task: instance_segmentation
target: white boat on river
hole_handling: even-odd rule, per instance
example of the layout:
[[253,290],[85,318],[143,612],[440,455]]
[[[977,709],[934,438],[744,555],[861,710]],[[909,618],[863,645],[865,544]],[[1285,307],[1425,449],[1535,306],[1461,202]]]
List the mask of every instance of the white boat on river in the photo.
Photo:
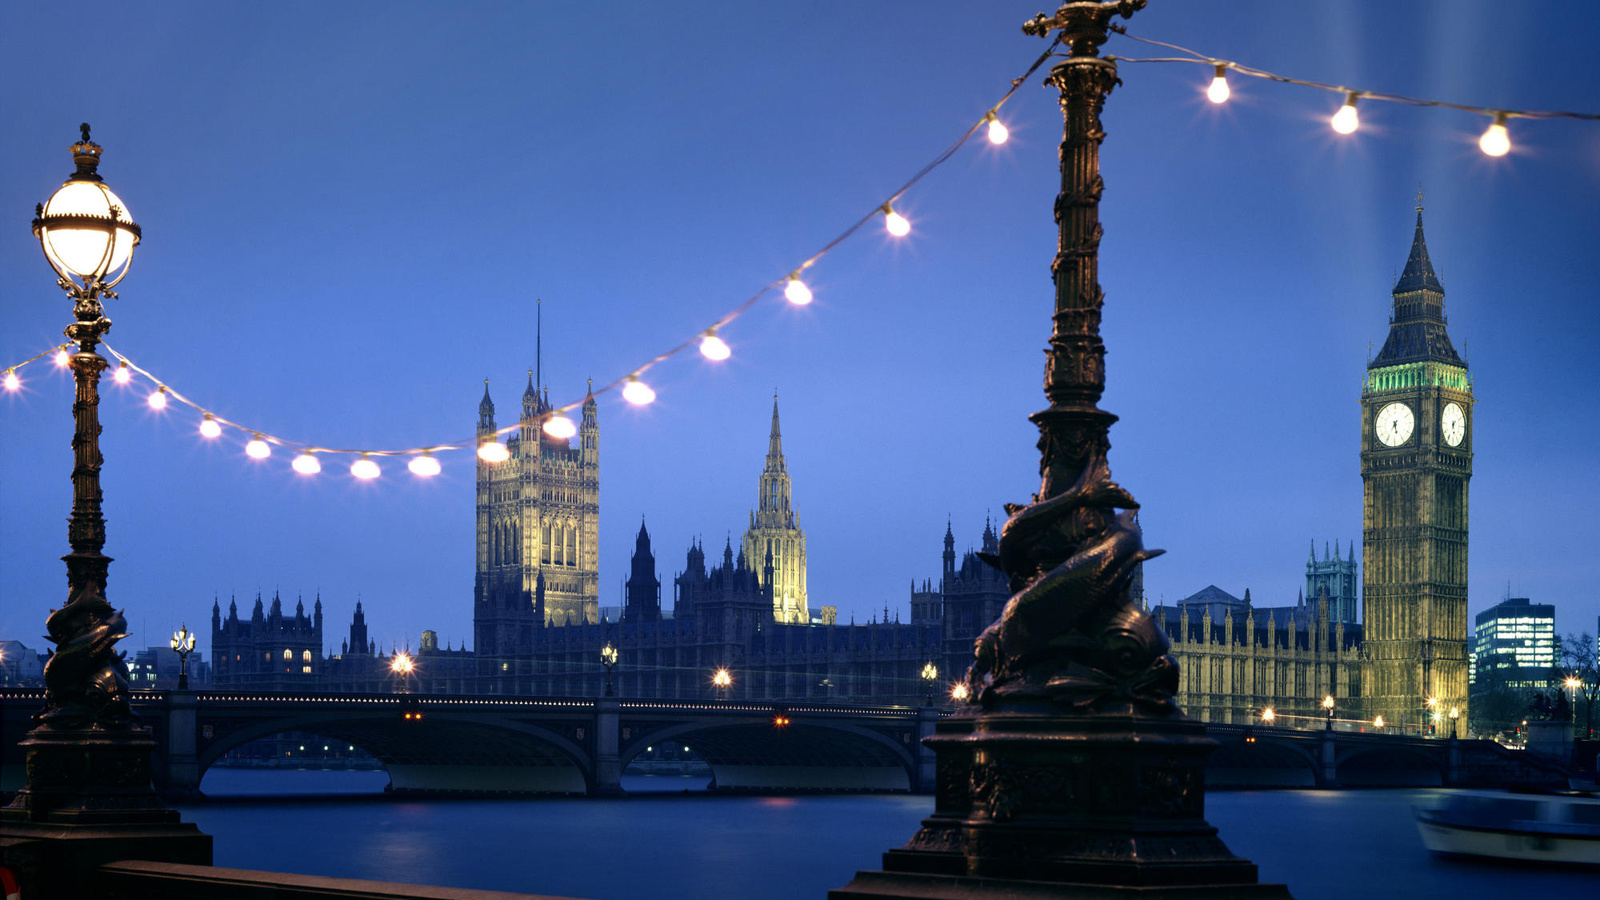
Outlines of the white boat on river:
[[1424,844],[1433,853],[1526,862],[1600,866],[1600,799],[1592,796],[1515,794],[1486,791],[1465,791],[1448,793],[1437,807],[1415,809],[1416,824]]

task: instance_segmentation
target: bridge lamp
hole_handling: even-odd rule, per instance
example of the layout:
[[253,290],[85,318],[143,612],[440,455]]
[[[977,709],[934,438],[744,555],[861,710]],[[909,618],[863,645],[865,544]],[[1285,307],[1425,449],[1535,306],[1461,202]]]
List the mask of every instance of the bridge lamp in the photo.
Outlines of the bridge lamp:
[[731,672],[725,667],[721,667],[715,671],[712,678],[712,682],[714,686],[718,691],[719,699],[726,700],[728,691],[732,683]]
[[179,631],[175,632],[170,641],[170,647],[178,654],[180,661],[180,672],[178,682],[178,690],[188,690],[187,658],[195,646],[195,636],[187,630],[186,623],[182,623]]
[[1275,720],[1275,712],[1272,708],[1268,707],[1263,709],[1260,715],[1262,722],[1265,724],[1271,725]]
[[933,702],[934,685],[939,676],[939,671],[936,665],[931,661],[925,664],[920,673],[920,675],[926,684],[927,694],[927,704],[931,706]]
[[1374,727],[1380,730],[1385,727],[1385,722],[1383,716],[1379,715],[1374,719]]
[[1322,703],[1322,707],[1327,711],[1326,726],[1326,730],[1332,731],[1333,727],[1335,702],[1333,695],[1329,694],[1324,697]]
[[970,689],[964,682],[955,684],[951,690],[950,695],[952,700],[959,703],[964,703],[968,701],[970,697]]
[[1451,722],[1451,739],[1454,740],[1457,738],[1457,721],[1459,717],[1459,709],[1456,707],[1451,707],[1449,711],[1449,715]]
[[606,675],[605,688],[605,697],[614,696],[614,686],[612,678],[612,670],[619,660],[619,651],[609,642],[600,650],[601,660]]

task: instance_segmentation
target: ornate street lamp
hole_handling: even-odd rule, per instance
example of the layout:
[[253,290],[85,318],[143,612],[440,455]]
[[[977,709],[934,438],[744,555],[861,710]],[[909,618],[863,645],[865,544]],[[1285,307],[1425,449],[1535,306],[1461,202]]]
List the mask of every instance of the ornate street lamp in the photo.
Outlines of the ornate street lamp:
[[121,199],[106,186],[97,170],[103,148],[90,140],[90,125],[81,124],[81,140],[70,147],[76,170],[45,203],[37,205],[32,229],[61,287],[73,302],[75,320],[64,332],[79,347],[68,362],[75,375],[73,501],[68,533],[71,552],[63,557],[68,573],[68,602],[47,618],[47,629],[57,648],[45,670],[47,700],[40,722],[71,727],[127,728],[133,719],[127,698],[127,666],[112,648],[126,629],[126,620],[105,599],[109,558],[101,552],[105,542],[99,474],[103,460],[99,448],[98,381],[109,363],[94,351],[111,326],[101,302],[126,275],[141,234]]
[[933,699],[935,683],[939,676],[939,671],[936,665],[932,661],[928,661],[921,670],[920,677],[924,680],[926,687],[927,704],[931,706],[933,703]]
[[1459,707],[1451,707],[1449,711],[1449,716],[1451,723],[1451,740],[1457,740],[1457,724],[1459,717]]
[[1332,731],[1334,726],[1334,719],[1335,699],[1330,693],[1323,698],[1321,705],[1326,712],[1326,721],[1325,730]]
[[183,623],[179,631],[175,632],[170,642],[170,646],[178,654],[180,661],[180,672],[178,682],[178,690],[183,691],[188,689],[187,657],[193,650],[195,646],[195,636],[187,630],[186,623]]
[[401,651],[393,654],[390,665],[391,672],[397,676],[399,694],[407,693],[409,689],[409,680],[415,669],[415,664],[411,656],[407,652]]
[[136,842],[142,859],[210,865],[212,840],[165,805],[152,787],[154,740],[130,707],[128,668],[114,645],[127,634],[127,619],[105,599],[109,558],[102,553],[106,537],[99,475],[103,460],[99,447],[98,382],[108,363],[95,350],[111,326],[101,303],[125,276],[142,233],[120,198],[106,186],[97,170],[103,148],[90,140],[90,126],[83,124],[79,141],[70,146],[76,169],[47,201],[36,206],[32,229],[60,287],[72,302],[74,320],[63,332],[77,347],[66,359],[74,374],[73,501],[68,530],[68,600],[46,618],[46,631],[55,648],[44,670],[47,697],[34,727],[20,743],[26,755],[26,783],[0,815],[0,828],[10,837],[37,841],[34,859],[21,874],[29,896],[87,896],[93,892],[88,880],[120,837]]
[[720,667],[713,673],[712,682],[716,689],[719,700],[726,700],[729,689],[731,688],[732,680],[730,671],[725,667]]
[[1274,724],[1276,716],[1274,708],[1268,707],[1261,711],[1260,717],[1264,725],[1270,725]]
[[1115,60],[1098,56],[1115,16],[1132,16],[1147,0],[1065,3],[1052,15],[1040,14],[1023,26],[1025,34],[1056,38],[1064,52],[1044,82],[1058,91],[1063,118],[1059,191],[1054,204],[1059,244],[1050,268],[1055,290],[1043,382],[1048,408],[1029,416],[1039,429],[1041,484],[1029,504],[1009,504],[994,563],[1007,574],[1012,592],[998,619],[979,636],[966,677],[971,699],[937,724],[924,743],[935,752],[935,810],[906,846],[885,853],[882,872],[863,872],[835,898],[930,896],[1016,897],[1012,879],[1063,885],[1060,895],[1112,896],[1180,885],[1214,896],[1287,897],[1283,887],[1257,884],[1256,866],[1232,854],[1204,819],[1204,759],[1217,744],[1177,707],[1178,667],[1166,636],[1129,590],[1142,562],[1160,553],[1144,549],[1133,496],[1110,478],[1108,430],[1117,417],[1097,406],[1105,389],[1104,347],[1099,331],[1104,294],[1099,283],[1102,107],[1119,80]]
[[609,697],[614,696],[614,686],[612,676],[612,670],[617,665],[619,658],[619,652],[609,641],[600,651],[601,661],[605,671],[605,685],[604,696]]

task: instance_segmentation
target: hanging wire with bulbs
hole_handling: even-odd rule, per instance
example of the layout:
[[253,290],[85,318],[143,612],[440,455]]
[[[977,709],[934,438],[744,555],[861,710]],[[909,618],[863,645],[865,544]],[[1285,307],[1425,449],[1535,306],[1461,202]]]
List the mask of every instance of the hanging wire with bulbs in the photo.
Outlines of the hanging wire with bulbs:
[[1507,122],[1514,118],[1529,119],[1568,118],[1582,120],[1600,120],[1600,114],[1553,111],[1498,109],[1361,89],[1288,77],[1232,61],[1217,59],[1182,46],[1129,34],[1124,27],[1112,24],[1112,30],[1132,40],[1176,50],[1189,56],[1160,58],[1134,58],[1108,55],[1105,59],[1133,63],[1194,63],[1214,66],[1214,76],[1206,91],[1208,99],[1215,104],[1227,103],[1232,93],[1226,75],[1231,71],[1241,75],[1317,89],[1343,95],[1345,101],[1330,118],[1330,126],[1339,134],[1353,134],[1360,126],[1357,102],[1363,99],[1397,103],[1413,106],[1449,108],[1485,116],[1491,120],[1478,142],[1483,153],[1492,157],[1505,156],[1512,148]]
[[[591,389],[589,397],[615,390],[630,404],[641,406],[655,401],[656,393],[641,377],[647,370],[695,346],[709,362],[729,360],[733,350],[718,333],[780,287],[786,302],[796,306],[809,305],[815,297],[801,275],[867,224],[882,215],[886,231],[897,239],[911,233],[911,221],[893,208],[893,203],[950,158],[982,128],[991,144],[1004,144],[1010,133],[997,116],[1000,108],[1052,54],[1060,40],[1059,36],[986,112],[954,142],[883,201],[782,278],[768,284],[693,337],[661,353],[598,390]],[[102,341],[101,346],[119,363],[111,377],[116,384],[127,386],[136,374],[155,386],[145,398],[150,409],[162,412],[173,401],[202,415],[197,431],[209,441],[222,437],[225,427],[247,436],[244,453],[254,461],[271,458],[275,446],[294,452],[290,468],[305,476],[322,472],[322,455],[356,455],[349,468],[352,477],[367,481],[381,476],[380,458],[407,458],[407,470],[424,479],[441,473],[437,453],[473,448],[480,459],[489,464],[504,462],[512,455],[500,436],[520,429],[521,424],[509,425],[485,436],[404,449],[358,449],[329,447],[283,438],[226,418],[198,404]],[[49,355],[63,369],[70,365],[70,344],[61,344],[4,369],[0,387],[14,393],[23,387],[17,371]],[[542,431],[557,439],[568,439],[579,431],[568,412],[587,402],[587,398],[543,412]]]

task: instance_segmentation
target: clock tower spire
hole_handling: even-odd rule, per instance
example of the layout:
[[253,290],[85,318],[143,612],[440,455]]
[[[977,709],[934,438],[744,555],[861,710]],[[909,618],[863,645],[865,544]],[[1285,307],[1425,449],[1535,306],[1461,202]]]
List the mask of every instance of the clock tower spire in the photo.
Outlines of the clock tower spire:
[[1416,227],[1406,266],[1392,291],[1393,307],[1388,335],[1378,355],[1370,360],[1362,396],[1361,471],[1363,482],[1363,615],[1365,660],[1360,691],[1368,719],[1382,714],[1388,722],[1442,721],[1453,707],[1464,717],[1467,710],[1468,660],[1467,576],[1468,484],[1471,475],[1473,386],[1465,362],[1458,356],[1445,328],[1444,290],[1431,263],[1424,236],[1419,189]]

